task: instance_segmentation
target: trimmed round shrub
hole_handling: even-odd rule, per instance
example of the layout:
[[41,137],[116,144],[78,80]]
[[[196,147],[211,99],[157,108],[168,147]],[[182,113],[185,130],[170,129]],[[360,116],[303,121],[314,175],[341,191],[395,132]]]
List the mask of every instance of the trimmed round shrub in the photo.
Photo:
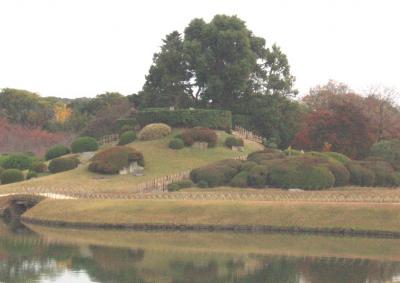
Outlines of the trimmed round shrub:
[[248,180],[249,172],[247,171],[241,171],[233,177],[229,184],[233,187],[238,187],[243,188],[248,187]]
[[91,137],[81,137],[77,139],[71,144],[71,149],[73,153],[78,153],[94,151],[98,150],[99,146],[95,138]]
[[38,174],[35,172],[31,171],[30,170],[27,174],[26,178],[27,180],[38,177]]
[[130,143],[136,140],[136,133],[133,131],[127,131],[120,135],[120,137],[118,145],[125,145]]
[[71,170],[77,168],[77,167],[79,164],[80,163],[78,159],[74,157],[66,157],[62,158],[56,158],[50,161],[48,169],[52,174]]
[[252,187],[258,188],[262,188],[266,186],[268,178],[268,169],[266,166],[260,165],[256,165],[258,166],[255,166],[249,171],[248,176],[248,185]]
[[351,184],[355,185],[364,186],[373,186],[375,183],[375,173],[371,170],[363,166],[363,165],[356,161],[352,161],[352,162],[347,163],[346,166],[350,173],[350,180]]
[[374,157],[378,157],[392,164],[396,170],[400,170],[400,139],[393,139],[391,140],[383,140],[373,145],[370,150],[370,155]]
[[185,145],[184,144],[183,140],[179,138],[175,138],[171,140],[169,144],[169,148],[176,150],[178,150],[184,148]]
[[0,177],[1,183],[2,184],[8,184],[17,182],[22,181],[24,180],[24,176],[22,171],[18,169],[7,169],[2,172]]
[[199,181],[197,185],[199,186],[197,187],[204,188],[208,188],[209,186],[207,182],[208,181],[202,180],[200,181]]
[[396,172],[392,174],[393,182],[394,182],[394,186],[400,186],[400,172]]
[[215,166],[227,166],[233,168],[237,170],[239,170],[243,162],[241,160],[229,159],[224,159],[226,160],[221,160],[214,163]]
[[240,167],[240,171],[247,171],[247,172],[251,170],[254,166],[259,165],[256,162],[252,161],[246,161],[242,163]]
[[33,160],[32,156],[28,156],[23,154],[12,154],[14,155],[9,155],[4,161],[2,165],[3,169],[14,169],[25,170],[30,168]]
[[106,149],[99,152],[93,157],[91,162],[88,167],[90,171],[103,174],[118,174],[121,169],[128,166],[133,162],[137,162],[139,165],[144,166],[144,159],[142,153],[133,148],[126,146],[117,146],[110,148]]
[[269,168],[269,174],[268,176],[270,184],[273,186],[284,188],[298,188],[308,190],[318,189],[322,189],[332,187],[335,183],[335,178],[331,171],[327,168],[322,165],[314,165],[306,164],[298,160],[288,160],[288,161],[275,164]]
[[[225,180],[227,179],[225,174],[229,174],[234,171],[232,170],[234,169],[230,168],[232,171],[228,172],[221,170],[221,167],[211,166],[204,166],[206,167],[202,167],[194,169],[190,172],[190,179],[195,183],[200,184],[200,182],[204,182],[207,183],[207,187],[215,187],[224,184]],[[228,168],[230,167],[225,167]]]
[[42,173],[46,172],[48,168],[46,164],[44,162],[38,161],[34,161],[31,166],[31,171],[38,173]]
[[124,124],[126,125],[124,125],[121,127],[119,132],[120,136],[124,133],[128,131],[134,131],[134,127],[130,125]]
[[170,192],[179,191],[181,188],[178,184],[174,183],[170,183],[172,184],[168,184],[167,188],[168,192]]
[[178,191],[185,188],[189,188],[193,186],[193,182],[190,180],[180,180],[182,181],[177,181],[172,183],[167,186],[169,192],[170,191]]
[[350,173],[346,167],[341,163],[337,162],[329,162],[325,164],[323,164],[323,166],[328,168],[334,176],[335,177],[335,181],[334,185],[337,186],[344,186],[349,184],[350,180]]
[[284,153],[282,151],[274,149],[264,149],[266,150],[255,152],[254,152],[248,155],[247,160],[255,162],[259,164],[264,161],[272,160],[277,159],[281,159],[286,157]]
[[244,142],[243,139],[237,137],[229,136],[231,137],[227,137],[225,141],[225,145],[230,148],[234,147],[232,146],[237,146],[239,147],[244,146]]
[[218,139],[218,138],[217,134],[212,130],[207,128],[203,128],[198,127],[190,129],[189,129],[180,134],[180,137],[184,142],[186,146],[190,146],[194,144],[196,142],[204,142],[208,143],[208,147],[215,147],[217,143]]
[[70,153],[70,149],[67,147],[63,145],[56,145],[52,147],[46,152],[45,157],[46,160],[50,160]]
[[375,178],[374,185],[377,186],[389,187],[397,185],[395,183],[394,175],[395,171],[393,167],[389,162],[377,160],[378,161],[360,161],[359,164],[373,171],[375,175]]
[[160,139],[170,134],[171,132],[171,127],[166,124],[160,123],[156,123],[154,124],[150,124],[146,126],[139,132],[138,137],[141,140],[147,141],[148,140],[153,140]]

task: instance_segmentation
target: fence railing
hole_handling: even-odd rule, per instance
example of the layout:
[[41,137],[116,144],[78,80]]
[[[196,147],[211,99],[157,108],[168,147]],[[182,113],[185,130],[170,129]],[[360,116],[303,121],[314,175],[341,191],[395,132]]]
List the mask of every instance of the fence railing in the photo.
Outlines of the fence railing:
[[264,143],[265,139],[264,137],[257,135],[252,132],[245,129],[239,126],[235,126],[234,129],[234,134],[244,139],[245,139],[262,144]]
[[98,144],[101,145],[108,144],[113,142],[117,142],[119,139],[119,135],[117,134],[110,134],[112,135],[107,135],[102,137],[98,140]]

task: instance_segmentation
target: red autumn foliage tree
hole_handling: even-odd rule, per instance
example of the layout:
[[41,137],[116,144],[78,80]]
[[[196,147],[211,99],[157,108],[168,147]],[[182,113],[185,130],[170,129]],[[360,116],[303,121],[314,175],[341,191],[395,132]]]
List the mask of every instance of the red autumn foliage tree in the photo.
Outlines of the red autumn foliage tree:
[[331,144],[332,151],[339,152],[353,158],[360,158],[365,157],[374,141],[369,122],[359,107],[355,105],[347,103],[332,103],[329,109],[325,109],[315,110],[309,113],[306,119],[303,129],[297,134],[293,143],[294,148],[309,150],[323,150],[325,142]]
[[310,111],[318,111],[330,109],[336,104],[347,104],[354,105],[360,109],[364,116],[368,118],[371,133],[375,142],[385,139],[389,139],[400,138],[400,108],[395,102],[400,94],[394,89],[386,88],[381,86],[375,87],[371,87],[364,96],[357,94],[345,84],[333,81],[329,81],[326,85],[318,86],[310,90],[309,94],[302,99]]
[[65,134],[56,133],[52,133],[36,128],[26,128],[22,126],[15,124],[10,123],[9,121],[3,118],[0,118],[0,153],[23,152],[31,152],[39,156],[43,156],[47,149],[53,145],[63,143],[67,143],[69,139]]

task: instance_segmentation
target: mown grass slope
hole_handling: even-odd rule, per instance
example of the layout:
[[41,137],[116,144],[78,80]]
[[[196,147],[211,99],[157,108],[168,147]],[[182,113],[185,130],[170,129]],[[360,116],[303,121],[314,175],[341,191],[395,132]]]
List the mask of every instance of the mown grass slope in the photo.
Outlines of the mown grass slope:
[[78,168],[73,170],[13,184],[0,186],[0,193],[17,192],[24,187],[42,187],[52,192],[76,191],[99,192],[134,192],[137,184],[151,180],[155,178],[177,173],[188,170],[220,160],[235,157],[249,153],[262,148],[262,146],[253,142],[246,142],[245,147],[245,152],[235,152],[224,146],[225,139],[228,135],[223,132],[218,132],[218,142],[217,147],[204,150],[186,147],[180,150],[173,150],[167,147],[169,142],[180,130],[174,130],[172,134],[160,140],[148,141],[136,141],[128,145],[140,151],[144,154],[145,162],[145,176],[140,177],[113,175],[103,175],[92,173],[87,170],[87,163],[85,163]]

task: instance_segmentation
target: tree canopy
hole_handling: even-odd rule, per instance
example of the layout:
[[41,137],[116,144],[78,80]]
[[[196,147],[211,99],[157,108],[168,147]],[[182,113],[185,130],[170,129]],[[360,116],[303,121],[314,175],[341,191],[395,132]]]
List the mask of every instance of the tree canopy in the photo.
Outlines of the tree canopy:
[[255,36],[247,27],[244,21],[235,16],[217,15],[208,24],[202,19],[193,19],[185,29],[183,38],[179,32],[175,31],[167,35],[159,52],[154,55],[152,65],[147,76],[143,89],[139,94],[139,103],[141,107],[177,106],[177,107],[194,106],[198,105],[231,110],[244,99],[252,96],[271,95],[288,95],[297,93],[293,88],[294,78],[291,74],[287,57],[275,43],[270,49],[265,46],[265,39]]

